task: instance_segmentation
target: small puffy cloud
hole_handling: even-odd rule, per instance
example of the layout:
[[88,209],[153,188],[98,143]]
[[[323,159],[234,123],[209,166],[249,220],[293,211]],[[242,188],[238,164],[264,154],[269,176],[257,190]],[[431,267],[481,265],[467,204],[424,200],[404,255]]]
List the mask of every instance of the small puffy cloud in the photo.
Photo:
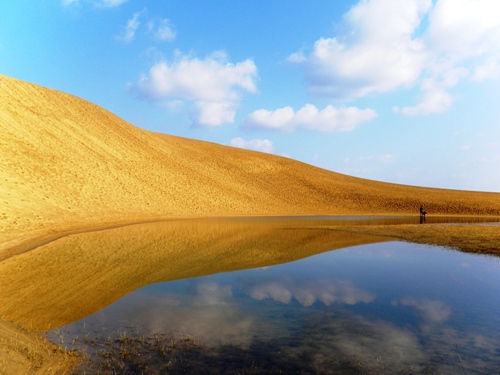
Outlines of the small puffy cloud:
[[342,131],[353,131],[359,124],[371,120],[377,116],[376,112],[371,109],[366,109],[362,110],[356,107],[338,108],[329,105],[320,111],[313,104],[307,104],[296,112],[289,106],[272,111],[261,109],[252,113],[244,120],[243,127],[249,129],[260,129],[290,131],[298,129],[314,130],[323,132]]
[[451,95],[445,90],[440,88],[426,90],[419,102],[414,106],[403,107],[402,109],[396,108],[395,111],[397,113],[399,112],[407,116],[426,115],[432,114],[441,113],[445,112],[452,104],[453,100]]
[[136,32],[140,24],[139,18],[140,18],[143,12],[138,12],[134,14],[132,18],[127,21],[127,24],[124,29],[121,35],[117,37],[118,40],[123,42],[125,43],[129,43],[133,41],[135,37]]
[[[169,42],[175,40],[176,34],[174,27],[168,19],[152,20],[150,19],[146,24],[146,29],[144,32],[152,36],[157,42]],[[135,38],[137,32],[141,24],[140,19],[148,20],[147,13],[147,9],[143,9],[142,11],[134,13],[133,17],[127,21],[127,23],[122,32],[117,38],[120,41],[127,43],[132,42]]]
[[301,51],[300,51],[290,55],[287,59],[288,62],[293,63],[302,63],[306,61],[307,59],[303,52]]
[[218,52],[207,57],[203,60],[178,53],[174,61],[170,63],[165,61],[157,63],[150,69],[149,74],[141,77],[138,83],[129,87],[144,99],[160,102],[174,100],[191,101],[195,103],[191,113],[194,125],[209,126],[217,126],[223,123],[230,123],[234,122],[235,109],[243,92],[255,93],[257,91],[255,83],[257,76],[257,69],[253,61],[249,59],[235,64],[228,62],[225,53]]
[[156,64],[151,68],[148,76],[143,76],[136,85],[138,92],[143,96],[150,99],[172,98],[176,97],[191,100],[220,101],[236,101],[240,96],[240,90],[256,93],[255,79],[258,71],[252,60],[247,60],[235,64],[229,63],[219,55],[209,56],[203,60],[180,55],[170,64],[164,61]]
[[273,153],[273,144],[270,140],[266,139],[261,139],[245,140],[239,137],[235,137],[230,142],[230,146],[235,147],[251,150],[263,152],[268,153]]
[[161,41],[167,41],[169,42],[174,40],[176,36],[176,32],[168,19],[163,19],[159,21],[159,25],[155,28],[155,24],[150,24],[151,30],[154,30],[154,36],[156,40]]
[[500,78],[500,16],[500,1],[491,0],[362,0],[344,16],[344,33],[331,37],[322,37],[316,41],[310,53],[297,52],[289,56],[288,61],[303,65],[309,91],[317,96],[351,99],[419,86],[422,92],[415,105],[401,108],[395,108],[395,112],[410,116],[442,113],[453,105],[453,98],[449,91],[464,79],[476,81]]

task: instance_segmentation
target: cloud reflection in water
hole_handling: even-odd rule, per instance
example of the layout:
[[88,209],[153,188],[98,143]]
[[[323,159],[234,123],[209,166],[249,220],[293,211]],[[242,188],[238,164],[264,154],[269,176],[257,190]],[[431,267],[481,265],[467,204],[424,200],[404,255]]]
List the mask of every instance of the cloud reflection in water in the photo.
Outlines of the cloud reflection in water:
[[376,296],[372,293],[360,289],[355,286],[352,281],[348,280],[324,279],[300,281],[289,278],[284,278],[274,281],[268,281],[249,286],[243,288],[249,296],[257,300],[261,300],[269,298],[287,305],[293,298],[305,307],[311,306],[317,301],[321,301],[325,306],[330,306],[334,303],[344,303],[349,305],[353,305],[361,302],[365,303],[369,303],[375,300]]
[[451,310],[449,306],[443,302],[438,300],[432,300],[424,298],[419,299],[411,296],[408,296],[398,299],[392,301],[392,305],[396,306],[399,304],[406,306],[412,307],[419,316],[426,324],[430,324],[443,323],[447,320],[451,313]]
[[[193,280],[187,285],[181,282],[178,287],[171,290],[160,289],[147,293],[136,292],[126,297],[104,310],[95,314],[92,318],[88,318],[86,322],[106,321],[107,330],[111,332],[115,331],[127,321],[142,332],[153,334],[167,333],[177,337],[193,337],[198,342],[202,342],[207,345],[232,344],[248,347],[252,341],[255,318],[243,311],[234,299],[231,285],[206,280],[197,282]],[[113,317],[112,321],[108,317]]]

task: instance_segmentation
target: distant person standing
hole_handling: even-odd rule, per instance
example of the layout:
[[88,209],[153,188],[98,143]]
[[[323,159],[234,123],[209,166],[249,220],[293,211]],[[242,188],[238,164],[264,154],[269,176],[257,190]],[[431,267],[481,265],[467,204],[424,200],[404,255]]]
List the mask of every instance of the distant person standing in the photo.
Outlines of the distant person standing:
[[421,204],[419,211],[420,209],[420,214],[424,219],[426,216],[426,211],[424,211],[422,206]]

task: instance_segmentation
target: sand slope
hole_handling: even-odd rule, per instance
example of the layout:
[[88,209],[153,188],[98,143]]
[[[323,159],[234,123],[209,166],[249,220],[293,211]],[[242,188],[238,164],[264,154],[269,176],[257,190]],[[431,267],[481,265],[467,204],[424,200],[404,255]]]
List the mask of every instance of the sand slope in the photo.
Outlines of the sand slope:
[[421,203],[433,214],[500,214],[500,194],[428,189],[370,181],[339,174],[281,157],[145,131],[137,128],[98,106],[68,94],[5,77],[0,77],[0,253],[38,237],[61,231],[131,221],[183,216],[332,214],[416,214]]

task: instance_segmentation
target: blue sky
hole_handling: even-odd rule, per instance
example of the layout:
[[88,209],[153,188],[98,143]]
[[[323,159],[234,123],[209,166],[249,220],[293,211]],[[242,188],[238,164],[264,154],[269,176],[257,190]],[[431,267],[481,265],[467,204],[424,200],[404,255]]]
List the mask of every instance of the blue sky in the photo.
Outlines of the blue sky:
[[0,0],[0,74],[61,90],[94,102],[137,126],[148,130],[267,152],[288,157],[341,173],[377,180],[406,184],[469,190],[500,191],[500,2],[496,0],[438,0],[288,1],[186,0],[168,1],[110,0]]

